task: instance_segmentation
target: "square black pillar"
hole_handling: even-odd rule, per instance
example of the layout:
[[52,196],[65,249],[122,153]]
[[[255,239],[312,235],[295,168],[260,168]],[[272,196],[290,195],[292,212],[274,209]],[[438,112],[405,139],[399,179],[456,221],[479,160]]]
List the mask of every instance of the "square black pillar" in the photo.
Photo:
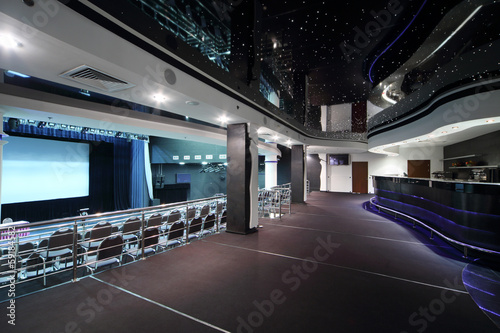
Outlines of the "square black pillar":
[[252,193],[252,184],[255,180],[252,177],[252,169],[257,167],[258,162],[253,163],[254,158],[251,152],[251,142],[249,132],[248,124],[231,124],[227,126],[227,158],[228,162],[227,173],[227,227],[226,231],[231,233],[246,234],[257,230],[251,227],[251,219],[256,217],[252,215],[252,195],[257,193]]
[[293,145],[291,153],[291,183],[292,203],[304,203],[304,182],[305,170],[304,151],[304,147],[301,145]]

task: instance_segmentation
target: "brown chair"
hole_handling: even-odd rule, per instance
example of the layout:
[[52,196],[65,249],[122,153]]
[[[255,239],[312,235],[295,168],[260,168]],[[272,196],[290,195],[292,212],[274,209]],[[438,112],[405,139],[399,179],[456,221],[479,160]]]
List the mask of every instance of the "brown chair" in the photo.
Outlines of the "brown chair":
[[137,244],[142,224],[140,218],[136,217],[129,217],[124,223],[122,227],[122,236],[124,243],[128,245],[129,249],[132,245]]
[[87,269],[93,273],[97,271],[100,268],[107,266],[111,266],[115,264],[121,265],[122,260],[124,241],[121,235],[114,235],[106,238],[101,242],[97,250],[97,254],[95,260],[86,265]]
[[169,226],[166,243],[167,248],[168,247],[173,247],[179,245],[180,245],[184,242],[185,224],[183,221],[179,221]]
[[67,266],[67,258],[71,257],[73,252],[73,241],[74,233],[72,228],[65,227],[60,229],[56,231],[49,237],[48,241],[47,250],[39,254],[45,261],[48,264],[58,270],[60,260],[63,259],[65,260],[65,266]]
[[215,231],[215,227],[216,217],[213,213],[211,214],[209,214],[205,219],[203,225],[203,229],[201,234],[202,236],[210,234],[214,232]]
[[200,235],[201,229],[202,231],[203,219],[200,217],[195,217],[188,225],[188,233],[187,231],[188,236],[188,240],[194,239],[199,237]]

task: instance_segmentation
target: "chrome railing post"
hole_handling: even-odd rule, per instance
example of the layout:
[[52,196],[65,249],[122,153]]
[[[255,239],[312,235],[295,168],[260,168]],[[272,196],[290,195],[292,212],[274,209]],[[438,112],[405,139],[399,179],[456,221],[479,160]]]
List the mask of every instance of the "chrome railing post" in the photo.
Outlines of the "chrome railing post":
[[145,241],[144,242],[145,230],[145,215],[144,211],[141,211],[141,257],[144,261],[145,257],[145,251],[144,247]]
[[185,243],[188,244],[189,237],[188,233],[189,229],[188,223],[189,223],[188,213],[189,209],[189,203],[186,203],[185,222],[186,220],[185,227],[185,232],[184,230],[185,236]]
[[279,199],[278,197],[279,211],[279,219],[281,220],[282,207],[281,206],[281,190],[277,190],[279,191],[277,192]]
[[219,211],[219,199],[216,199],[216,232],[218,233],[220,229]]
[[72,254],[73,254],[72,258],[73,262],[73,282],[77,282],[77,266],[78,246],[77,247],[78,240],[78,229],[77,220],[75,220],[73,224],[73,249]]

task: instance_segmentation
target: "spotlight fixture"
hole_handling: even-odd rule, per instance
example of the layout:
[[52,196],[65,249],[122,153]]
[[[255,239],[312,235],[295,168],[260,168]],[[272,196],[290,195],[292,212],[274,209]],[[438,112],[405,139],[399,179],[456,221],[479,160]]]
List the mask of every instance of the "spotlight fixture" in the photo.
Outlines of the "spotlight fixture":
[[493,123],[494,121],[494,119],[490,119],[485,122],[487,123]]
[[86,134],[88,132],[89,128],[87,127],[83,127],[81,131],[82,134]]
[[226,116],[221,116],[219,119],[219,121],[223,124],[227,123],[228,119]]
[[37,127],[40,128],[41,128],[45,127],[46,123],[47,122],[41,121],[39,122]]
[[121,132],[117,132],[115,136],[117,138],[121,137],[123,133]]
[[48,125],[50,127],[54,127],[55,125],[55,123],[51,122],[49,122]]

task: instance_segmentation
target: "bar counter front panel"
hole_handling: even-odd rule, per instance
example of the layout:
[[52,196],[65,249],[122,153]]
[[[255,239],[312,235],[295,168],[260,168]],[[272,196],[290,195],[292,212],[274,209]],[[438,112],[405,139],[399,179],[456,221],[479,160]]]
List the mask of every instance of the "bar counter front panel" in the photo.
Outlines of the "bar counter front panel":
[[382,205],[414,217],[448,237],[457,241],[488,250],[500,252],[500,184],[447,181],[431,179],[378,176],[373,176],[373,183],[377,202]]

